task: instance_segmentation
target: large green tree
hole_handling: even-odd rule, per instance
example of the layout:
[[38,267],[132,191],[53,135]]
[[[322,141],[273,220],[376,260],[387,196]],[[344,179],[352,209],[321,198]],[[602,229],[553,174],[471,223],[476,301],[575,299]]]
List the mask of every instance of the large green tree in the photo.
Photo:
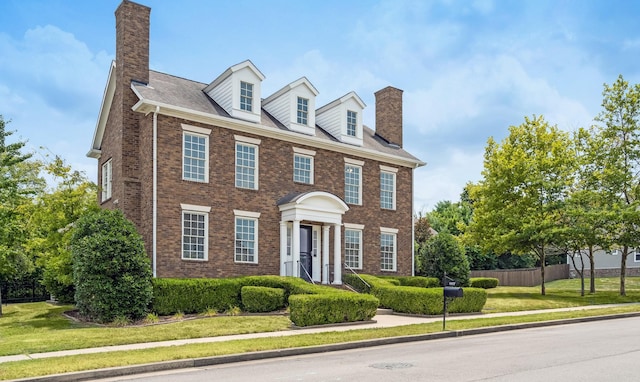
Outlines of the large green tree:
[[[27,272],[32,266],[30,259],[26,256],[23,247],[26,227],[24,209],[29,200],[28,198],[44,186],[42,180],[36,176],[37,172],[37,164],[28,161],[31,155],[22,152],[26,143],[21,141],[10,143],[7,139],[14,133],[5,129],[10,121],[5,121],[2,115],[0,115],[0,284],[19,272]],[[0,316],[2,313],[2,297],[0,293]]]
[[612,242],[622,248],[620,279],[620,294],[625,295],[626,260],[631,250],[640,246],[640,84],[631,85],[620,75],[612,85],[604,84],[602,110],[595,120],[601,124],[595,126],[598,144],[594,150],[594,177],[599,180],[601,187],[600,191],[603,203],[612,216],[610,233]]
[[97,210],[96,197],[97,187],[81,173],[73,170],[62,158],[57,156],[43,167],[49,176],[52,188],[36,197],[31,205],[30,218],[30,234],[26,247],[43,270],[42,281],[49,293],[56,297],[58,301],[66,303],[73,302],[75,291],[73,281],[73,273],[70,246],[71,229],[74,223],[82,216],[88,212]]
[[509,251],[522,254],[531,253],[537,257],[541,265],[541,294],[545,294],[544,272],[546,254],[555,247],[566,227],[563,223],[561,214],[571,186],[575,167],[575,156],[572,149],[572,142],[568,134],[547,123],[542,116],[525,119],[521,125],[509,127],[509,136],[500,143],[495,142],[492,137],[488,141],[484,159],[483,180],[470,188],[470,196],[473,201],[474,210],[469,232],[476,241],[482,244],[485,249],[501,253]]

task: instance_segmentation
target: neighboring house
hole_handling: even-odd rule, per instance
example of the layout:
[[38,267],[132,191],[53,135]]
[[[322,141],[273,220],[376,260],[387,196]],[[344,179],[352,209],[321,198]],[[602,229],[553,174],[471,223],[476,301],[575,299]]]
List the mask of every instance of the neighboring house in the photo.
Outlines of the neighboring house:
[[405,275],[413,274],[413,169],[426,164],[402,149],[402,91],[391,86],[376,92],[376,131],[363,125],[364,102],[353,91],[318,109],[316,103],[317,89],[304,77],[283,86],[279,91],[264,97],[261,84],[265,77],[250,60],[232,66],[207,84],[149,70],[149,26],[150,8],[124,0],[116,11],[116,58],[110,70],[91,150],[87,155],[98,160],[99,202],[103,208],[119,208],[135,224],[143,237],[155,277],[223,277],[272,274],[301,277],[316,282],[342,284],[342,274],[352,267],[359,273]]
[[[594,267],[596,276],[601,277],[614,277],[620,275],[622,251],[620,248],[612,251],[597,250],[594,254]],[[584,253],[581,255],[575,255],[573,259],[575,262],[575,267],[571,257],[573,255],[568,255],[567,262],[569,265],[570,277],[580,277],[575,268],[580,270],[582,265],[581,260],[584,264],[585,277],[589,277],[591,273],[590,261],[588,255]],[[640,248],[633,250],[631,248],[626,260],[626,276],[640,276]]]

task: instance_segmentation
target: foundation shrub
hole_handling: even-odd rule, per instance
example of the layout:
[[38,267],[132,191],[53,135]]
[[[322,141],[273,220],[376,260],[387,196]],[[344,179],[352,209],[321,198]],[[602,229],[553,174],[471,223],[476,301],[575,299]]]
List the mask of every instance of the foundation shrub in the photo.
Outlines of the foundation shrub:
[[301,327],[315,325],[320,325],[370,320],[376,314],[376,310],[379,302],[376,297],[366,294],[347,293],[303,294],[292,295],[289,297],[290,317],[291,321],[296,325]]
[[284,289],[258,286],[245,286],[241,288],[241,299],[244,310],[248,312],[261,313],[279,310],[285,307],[285,293]]
[[166,279],[153,279],[153,295],[152,310],[160,315],[170,315],[178,312],[182,312],[186,314],[205,312],[214,309],[221,312],[231,307],[241,305],[241,283],[236,279]]

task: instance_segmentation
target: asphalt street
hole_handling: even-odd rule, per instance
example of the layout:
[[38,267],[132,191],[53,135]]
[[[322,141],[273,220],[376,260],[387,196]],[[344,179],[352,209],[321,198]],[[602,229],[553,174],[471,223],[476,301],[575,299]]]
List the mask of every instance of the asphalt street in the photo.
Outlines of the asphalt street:
[[174,382],[223,380],[227,382],[242,381],[365,381],[370,382],[385,381],[494,381],[499,382],[548,381],[638,381],[640,372],[640,318],[617,319],[485,334],[471,336],[370,347],[359,349],[227,364],[222,365],[178,370],[126,377],[104,379],[100,381],[169,381]]

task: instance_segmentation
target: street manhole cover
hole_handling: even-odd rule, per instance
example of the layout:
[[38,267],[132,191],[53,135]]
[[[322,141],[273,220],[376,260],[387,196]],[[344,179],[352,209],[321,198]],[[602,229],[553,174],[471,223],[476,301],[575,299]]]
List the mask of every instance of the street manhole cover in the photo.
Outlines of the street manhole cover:
[[413,367],[413,365],[409,363],[376,363],[378,364],[374,364],[370,365],[370,367],[378,369],[392,370],[399,369],[404,369],[408,368]]

